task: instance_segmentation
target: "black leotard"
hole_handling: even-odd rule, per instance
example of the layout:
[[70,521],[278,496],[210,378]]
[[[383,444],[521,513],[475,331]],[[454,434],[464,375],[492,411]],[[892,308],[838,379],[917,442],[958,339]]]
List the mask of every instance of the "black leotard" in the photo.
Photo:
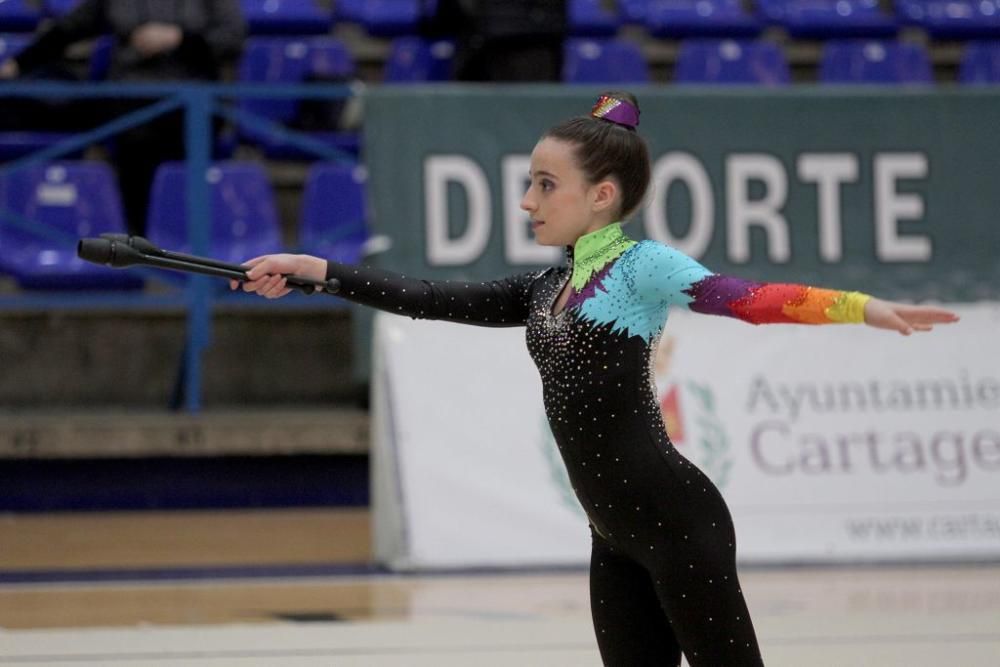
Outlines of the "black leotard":
[[[866,296],[799,286],[751,283],[715,275],[683,254],[657,243],[630,241],[616,224],[580,239],[567,266],[490,282],[474,283],[421,281],[377,270],[330,264],[328,277],[342,280],[341,296],[388,311],[416,317],[494,326],[527,325],[527,347],[541,374],[546,414],[576,494],[589,518],[592,530],[591,601],[595,630],[604,664],[620,666],[679,664],[682,649],[691,666],[745,666],[762,664],[757,641],[736,574],[734,525],[722,497],[710,480],[674,448],[667,435],[651,376],[651,363],[669,306],[681,305],[703,312],[736,316],[752,322],[812,322],[857,321]],[[572,292],[564,310],[555,314],[552,309],[567,282]]]

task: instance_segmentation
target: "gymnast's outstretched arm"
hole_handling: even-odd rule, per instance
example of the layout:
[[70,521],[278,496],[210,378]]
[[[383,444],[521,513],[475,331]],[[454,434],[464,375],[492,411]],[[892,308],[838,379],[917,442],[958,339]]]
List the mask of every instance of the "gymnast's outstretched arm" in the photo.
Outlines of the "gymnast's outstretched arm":
[[648,241],[636,248],[636,288],[647,297],[686,307],[695,312],[733,317],[754,324],[779,323],[822,324],[843,323],[864,323],[874,327],[896,331],[904,335],[933,329],[933,325],[955,322],[959,317],[952,312],[938,307],[905,304],[882,300],[860,292],[850,292],[798,284],[757,282],[713,273],[695,260],[673,248]]
[[[522,274],[498,280],[479,282],[447,281],[433,281],[410,278],[395,272],[368,267],[345,265],[308,255],[276,254],[254,258],[246,262],[248,280],[242,283],[242,289],[269,298],[279,298],[291,292],[283,275],[292,274],[321,281],[336,278],[341,286],[338,295],[351,301],[393,313],[421,319],[434,319],[485,326],[503,327],[525,325],[529,309],[531,285],[539,273]],[[230,286],[235,290],[239,285],[235,281]]]

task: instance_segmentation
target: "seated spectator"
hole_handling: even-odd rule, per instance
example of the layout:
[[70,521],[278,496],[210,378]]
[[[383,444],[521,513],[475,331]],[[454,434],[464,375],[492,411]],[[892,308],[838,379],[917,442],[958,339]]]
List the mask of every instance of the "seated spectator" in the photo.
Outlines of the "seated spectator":
[[[117,40],[108,76],[111,80],[127,82],[155,82],[220,79],[225,65],[239,54],[246,32],[238,0],[172,0],[168,2],[137,2],[133,0],[82,0],[71,12],[52,22],[21,52],[0,64],[0,78],[8,79],[51,71],[51,67],[60,61],[67,46],[78,41],[104,34],[112,34]],[[156,167],[163,161],[184,159],[183,114],[175,111],[116,136],[113,152],[130,233],[143,233],[150,186]],[[80,124],[94,125],[109,119],[109,110],[115,115],[127,112],[149,102],[140,100],[118,100],[109,106],[109,100],[101,100],[96,113],[92,104],[89,112],[64,114],[62,127],[38,127],[33,116],[27,115],[17,121],[22,127],[4,129],[81,130]],[[11,115],[5,114],[8,124]]]
[[438,0],[436,10],[424,26],[424,34],[428,37],[456,37],[455,78],[461,81],[520,82],[535,81],[560,81],[562,73],[563,43],[566,33],[566,0]]

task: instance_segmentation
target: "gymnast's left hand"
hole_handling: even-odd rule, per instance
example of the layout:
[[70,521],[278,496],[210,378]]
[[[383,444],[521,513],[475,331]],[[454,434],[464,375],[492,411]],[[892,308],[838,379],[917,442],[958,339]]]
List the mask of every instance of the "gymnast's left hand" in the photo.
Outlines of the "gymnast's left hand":
[[909,335],[914,332],[924,332],[932,330],[933,325],[953,323],[959,320],[958,315],[946,309],[936,307],[904,304],[884,300],[872,297],[865,305],[864,312],[865,323],[876,328],[898,331],[902,335]]
[[230,289],[235,290],[241,285],[244,291],[258,294],[271,299],[283,297],[292,291],[287,285],[286,275],[291,275],[321,281],[326,279],[327,261],[320,258],[308,255],[300,255],[283,253],[256,257],[246,262],[242,266],[247,267],[247,280],[241,283],[234,280],[230,280]]

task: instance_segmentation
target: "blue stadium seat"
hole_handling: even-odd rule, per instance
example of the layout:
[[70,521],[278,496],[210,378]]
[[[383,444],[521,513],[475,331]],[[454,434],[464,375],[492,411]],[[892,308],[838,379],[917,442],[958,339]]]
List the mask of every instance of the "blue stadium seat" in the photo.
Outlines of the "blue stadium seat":
[[359,24],[363,21],[364,9],[367,0],[339,0],[333,4],[334,20],[338,22],[351,23]]
[[242,13],[247,24],[248,32],[253,35],[262,34],[285,34],[292,35],[325,34],[329,32],[333,23],[333,14],[328,4],[325,5],[318,0],[241,0]]
[[[71,133],[51,131],[16,131],[0,130],[0,162],[10,160],[51,146],[70,137]],[[103,79],[109,65],[113,39],[109,36],[98,38],[94,43],[94,48],[91,58],[89,76],[91,80]],[[0,60],[17,55],[32,39],[32,35],[20,33],[0,34]],[[82,155],[82,150],[64,156],[64,159],[73,159]]]
[[76,254],[76,239],[83,237],[94,237],[106,232],[126,233],[118,188],[112,170],[105,163],[66,161],[19,169],[4,175],[0,182],[0,267],[12,275],[23,288],[38,289],[140,288],[143,282],[135,274],[106,268],[80,260]]
[[904,22],[921,27],[934,39],[968,39],[993,38],[1000,36],[1000,0],[896,0],[897,13]]
[[[208,255],[219,260],[235,263],[241,263],[255,256],[281,251],[283,247],[274,194],[263,165],[252,162],[220,162],[211,166],[206,176],[210,186],[210,205],[212,225]],[[146,235],[153,243],[167,250],[191,253],[191,246],[188,240],[188,227],[185,164],[176,162],[162,164],[153,179]]]
[[[50,146],[70,137],[71,133],[48,131],[14,131],[0,130],[0,163]],[[9,33],[0,35],[0,60],[17,55],[32,39],[31,34],[19,33]],[[76,151],[65,156],[64,159],[74,159],[82,155],[82,151]],[[96,79],[94,65],[96,61],[92,57],[91,66],[91,78]],[[101,43],[102,37],[95,42],[95,46]]]
[[[239,68],[238,79],[244,83],[301,83],[313,80],[347,81],[355,74],[355,63],[346,46],[336,38],[324,37],[300,38],[258,37],[248,39]],[[299,100],[240,98],[239,108],[282,124],[294,125],[305,103]],[[315,157],[296,148],[279,136],[274,136],[250,127],[241,127],[240,134],[243,139],[261,146],[268,156],[276,158],[292,158]],[[356,153],[358,149],[358,132],[310,131],[311,136],[331,146]]]
[[[255,37],[247,40],[239,67],[238,80],[242,83],[302,83],[317,74],[346,79],[354,75],[356,68],[353,58],[346,46],[336,38],[322,37],[288,38],[278,37]],[[248,106],[248,110],[275,118],[286,120],[292,117],[296,109],[296,100],[255,100]]]
[[315,163],[309,170],[302,197],[302,209],[299,232],[299,246],[301,251],[343,263],[356,264],[362,259],[364,245],[369,237],[365,202],[366,176],[364,168],[356,163]]
[[104,35],[94,40],[90,56],[90,62],[88,74],[89,79],[93,81],[98,81],[106,79],[112,60],[116,43],[113,35]]
[[29,0],[0,0],[0,32],[31,32],[36,28],[42,17],[42,10],[39,3]]
[[43,0],[42,5],[43,13],[49,17],[59,17],[68,13],[78,5],[83,0]]
[[448,81],[452,79],[453,60],[455,52],[455,44],[449,40],[430,41],[417,37],[399,37],[392,40],[384,71],[384,81],[388,83],[409,83],[439,81]]
[[29,44],[32,38],[30,34],[12,33],[10,34],[0,34],[0,61],[10,57],[16,56],[19,52]]
[[649,83],[650,77],[648,65],[639,47],[633,42],[622,40],[599,40],[578,38],[566,40],[562,81],[570,83]]
[[644,25],[647,14],[647,6],[650,0],[618,0],[618,4],[621,14],[622,22],[626,24]]
[[743,40],[688,40],[681,43],[674,79],[675,83],[688,84],[700,83],[721,84],[752,84],[768,86],[787,85],[791,79],[787,59],[779,46],[769,42]]
[[767,22],[783,26],[791,37],[805,39],[819,39],[861,37],[884,37],[896,34],[898,26],[894,16],[889,16],[879,8],[879,0],[758,0],[759,10]]
[[622,18],[616,3],[612,3],[608,6],[607,0],[570,0],[567,4],[567,21],[569,34],[579,36],[612,36],[617,32],[622,23]]
[[959,70],[959,81],[964,84],[977,84],[1000,85],[1000,42],[968,42],[965,47]]
[[859,84],[928,84],[933,82],[931,65],[926,51],[918,44],[894,41],[850,41],[832,40],[824,44],[820,63],[819,74],[820,81],[826,83]]
[[649,0],[646,9],[646,28],[652,36],[663,38],[723,37],[750,37],[759,34],[763,26],[759,19],[745,10],[740,0]]
[[382,37],[390,37],[417,33],[422,15],[421,0],[341,0],[337,3],[336,16],[338,20],[359,24],[365,28],[370,35]]
[[[0,163],[8,161],[49,147],[74,135],[67,133],[44,131],[0,131]],[[76,151],[64,157],[74,158],[82,156],[82,151]]]

